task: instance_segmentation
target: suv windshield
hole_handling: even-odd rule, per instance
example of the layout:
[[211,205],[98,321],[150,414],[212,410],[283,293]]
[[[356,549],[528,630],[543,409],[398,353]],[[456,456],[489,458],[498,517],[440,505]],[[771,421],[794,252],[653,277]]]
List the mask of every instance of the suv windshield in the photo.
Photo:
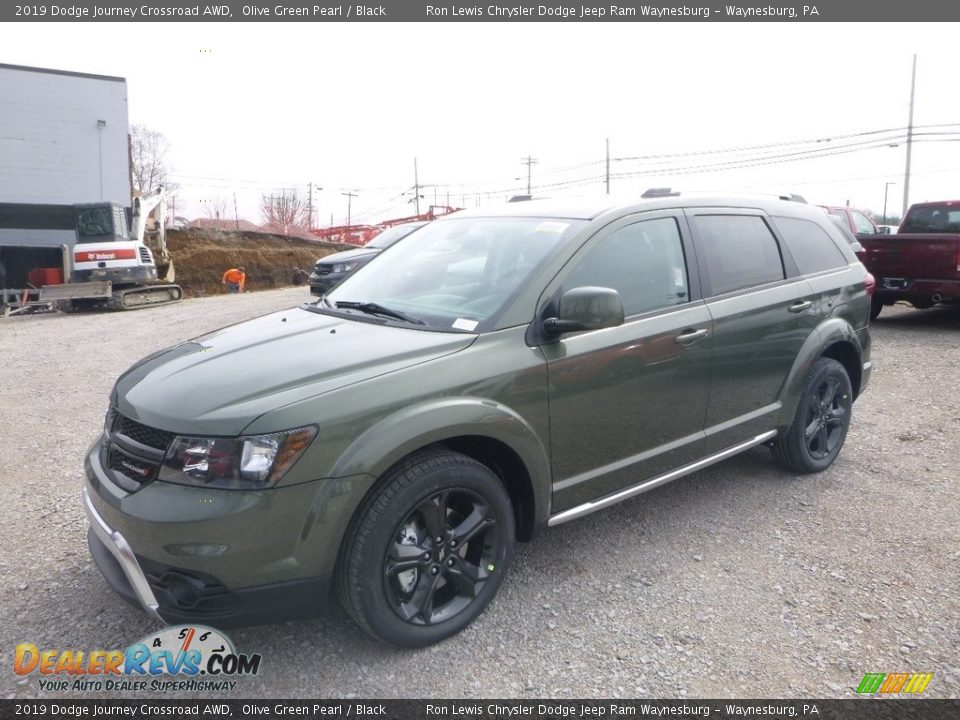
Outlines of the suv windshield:
[[402,243],[389,252],[379,256],[361,271],[346,280],[327,296],[328,305],[335,306],[375,305],[419,320],[433,328],[471,331],[488,329],[509,301],[518,295],[534,272],[569,233],[582,226],[582,221],[535,218],[460,218],[433,222],[418,231],[416,242]]
[[411,223],[393,227],[383,231],[372,239],[365,247],[381,249],[386,249],[398,241],[419,228],[423,227],[426,223]]

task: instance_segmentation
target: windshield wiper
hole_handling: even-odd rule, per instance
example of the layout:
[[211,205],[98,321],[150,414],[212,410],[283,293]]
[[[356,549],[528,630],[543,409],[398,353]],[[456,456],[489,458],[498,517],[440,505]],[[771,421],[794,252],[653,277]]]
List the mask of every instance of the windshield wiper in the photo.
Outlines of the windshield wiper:
[[352,309],[356,309],[364,313],[369,314],[380,315],[395,318],[412,324],[423,325],[427,324],[423,320],[383,306],[379,304],[371,302],[341,301],[336,301],[336,308]]

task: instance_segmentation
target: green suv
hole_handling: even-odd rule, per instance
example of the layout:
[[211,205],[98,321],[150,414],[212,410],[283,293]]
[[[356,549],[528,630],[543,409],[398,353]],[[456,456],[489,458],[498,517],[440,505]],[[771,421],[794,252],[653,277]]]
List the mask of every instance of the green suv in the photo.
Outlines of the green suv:
[[89,545],[98,567],[118,593],[168,623],[195,622],[225,626],[309,617],[320,612],[334,593],[361,627],[384,642],[410,647],[428,645],[460,631],[484,610],[507,575],[516,542],[530,540],[538,530],[581,517],[764,443],[792,473],[820,472],[832,464],[844,443],[854,401],[868,381],[871,366],[868,318],[873,280],[822,210],[790,199],[700,196],[658,192],[626,205],[609,201],[527,201],[440,218],[384,253],[317,302],[234,325],[145,358],[116,380],[102,434],[86,456],[84,500],[91,523]]

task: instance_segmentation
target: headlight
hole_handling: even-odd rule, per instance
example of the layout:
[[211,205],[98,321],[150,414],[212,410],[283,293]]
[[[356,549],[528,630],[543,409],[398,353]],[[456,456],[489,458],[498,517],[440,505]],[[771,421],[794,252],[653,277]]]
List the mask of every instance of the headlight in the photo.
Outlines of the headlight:
[[341,273],[350,272],[358,266],[358,261],[350,261],[352,262],[338,263],[333,266],[333,273]]
[[274,434],[232,438],[192,437],[176,437],[167,451],[157,479],[172,483],[226,489],[262,489],[275,485],[296,462],[316,435],[318,429],[312,426]]

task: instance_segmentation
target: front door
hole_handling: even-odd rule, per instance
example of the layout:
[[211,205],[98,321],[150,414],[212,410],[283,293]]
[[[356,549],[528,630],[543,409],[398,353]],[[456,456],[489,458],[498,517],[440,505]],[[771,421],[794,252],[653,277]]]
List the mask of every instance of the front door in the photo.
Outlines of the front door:
[[554,474],[553,513],[610,494],[700,458],[712,352],[712,329],[709,311],[699,296],[699,287],[684,215],[662,211],[632,216],[610,225],[585,244],[551,288],[555,293],[586,285],[613,288],[620,293],[626,320],[621,326],[594,331],[566,334],[558,341],[541,345],[547,361],[550,392],[551,455]]

